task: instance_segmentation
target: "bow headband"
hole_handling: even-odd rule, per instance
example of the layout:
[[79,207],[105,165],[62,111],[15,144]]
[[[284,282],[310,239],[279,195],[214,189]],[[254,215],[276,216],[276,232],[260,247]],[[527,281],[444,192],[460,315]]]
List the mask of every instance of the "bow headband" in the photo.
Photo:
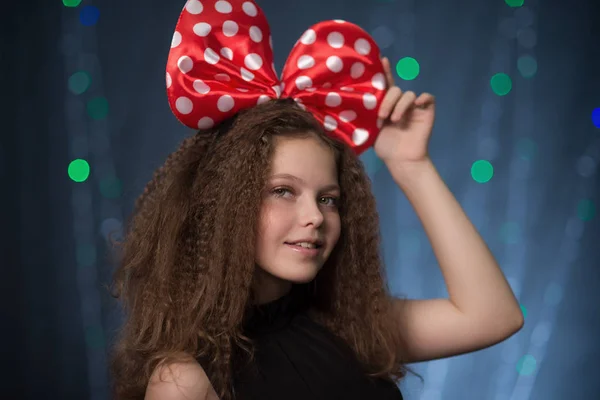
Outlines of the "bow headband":
[[329,134],[347,143],[358,155],[373,145],[382,123],[377,117],[378,108],[385,94],[386,84],[378,46],[368,34],[356,25],[340,20],[320,22],[308,29],[295,44],[285,64],[281,79],[277,78],[273,62],[272,41],[269,24],[260,9],[253,0],[188,0],[180,15],[172,41],[166,69],[167,94],[171,110],[183,124],[193,129],[207,129],[243,110],[274,98],[292,98],[303,108],[311,112]]

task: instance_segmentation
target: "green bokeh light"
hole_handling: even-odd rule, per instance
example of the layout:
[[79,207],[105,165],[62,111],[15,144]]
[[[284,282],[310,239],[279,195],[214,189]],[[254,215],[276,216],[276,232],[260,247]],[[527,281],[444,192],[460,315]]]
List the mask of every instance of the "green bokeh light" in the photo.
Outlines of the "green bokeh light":
[[71,179],[76,182],[83,182],[87,180],[89,176],[90,172],[90,167],[87,161],[80,159],[76,159],[71,162],[68,167],[68,174]]
[[595,215],[595,206],[592,201],[588,199],[584,199],[579,202],[577,206],[577,213],[579,218],[584,221],[589,221],[593,219]]
[[68,84],[69,90],[73,93],[78,95],[83,93],[90,87],[91,79],[88,73],[84,71],[80,71],[73,74],[69,79]]
[[537,365],[537,361],[533,356],[529,355],[525,355],[518,361],[517,366],[517,370],[520,375],[527,376],[531,375],[535,372]]
[[528,317],[527,316],[527,310],[521,303],[520,307],[524,318]]
[[90,100],[87,105],[87,109],[89,116],[93,119],[98,120],[106,118],[108,111],[108,101],[103,97],[97,97]]
[[420,71],[420,66],[416,59],[409,57],[401,58],[396,65],[396,71],[399,77],[404,80],[413,80],[419,75]]
[[494,93],[500,96],[504,96],[510,92],[512,88],[512,81],[510,77],[506,74],[502,73],[498,73],[491,78],[491,86]]
[[523,6],[524,2],[524,0],[505,0],[506,4],[511,7],[519,7]]
[[63,0],[63,2],[64,6],[69,7],[76,7],[80,5],[81,1],[82,0]]
[[537,67],[538,67],[536,59],[534,57],[527,55],[519,57],[517,63],[517,67],[519,71],[524,78],[530,78],[534,76],[537,72]]
[[120,197],[122,193],[122,185],[119,179],[115,177],[108,177],[101,180],[99,185],[101,194],[105,197],[111,199],[115,199]]
[[491,163],[485,160],[479,160],[474,162],[471,169],[471,173],[472,177],[476,182],[481,183],[485,183],[491,180],[493,176],[494,171],[493,167]]

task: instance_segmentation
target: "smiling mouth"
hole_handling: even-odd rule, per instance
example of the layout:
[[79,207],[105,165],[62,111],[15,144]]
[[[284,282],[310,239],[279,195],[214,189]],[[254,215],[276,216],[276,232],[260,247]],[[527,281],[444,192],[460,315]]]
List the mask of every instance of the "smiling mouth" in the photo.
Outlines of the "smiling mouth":
[[315,248],[308,248],[288,243],[285,243],[285,245],[297,254],[310,257],[315,257],[319,255],[321,250],[322,246],[319,246]]
[[321,248],[324,246],[321,244],[314,244],[314,247],[303,247],[303,246],[287,242],[283,243],[290,246],[292,246],[297,247],[310,250],[316,250]]

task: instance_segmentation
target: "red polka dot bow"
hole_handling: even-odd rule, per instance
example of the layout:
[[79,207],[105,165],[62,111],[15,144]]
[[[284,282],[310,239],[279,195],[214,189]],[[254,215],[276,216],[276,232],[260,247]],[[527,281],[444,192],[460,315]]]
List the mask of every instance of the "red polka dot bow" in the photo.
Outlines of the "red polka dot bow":
[[172,41],[167,66],[166,80],[169,104],[176,117],[185,125],[194,129],[207,129],[242,110],[276,97],[293,98],[302,107],[311,112],[331,135],[345,141],[358,155],[373,145],[382,123],[377,117],[378,108],[385,94],[386,85],[379,49],[374,41],[364,30],[353,24],[340,20],[320,22],[307,30],[295,44],[285,64],[281,80],[277,78],[273,62],[272,43],[269,26],[263,13],[253,0],[188,0],[179,18]]

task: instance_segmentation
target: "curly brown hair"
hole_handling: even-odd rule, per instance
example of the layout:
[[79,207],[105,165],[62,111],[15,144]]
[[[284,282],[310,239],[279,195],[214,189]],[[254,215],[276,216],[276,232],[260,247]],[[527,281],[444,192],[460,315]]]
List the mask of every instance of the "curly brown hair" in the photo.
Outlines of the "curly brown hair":
[[182,355],[192,356],[200,361],[221,399],[232,399],[232,361],[239,348],[252,355],[252,343],[244,334],[242,322],[253,302],[252,285],[255,268],[255,246],[257,221],[274,149],[274,137],[316,137],[331,148],[335,154],[341,191],[339,205],[341,236],[333,252],[315,279],[315,292],[309,299],[314,318],[348,343],[369,375],[399,381],[408,371],[397,352],[403,345],[401,334],[389,314],[391,298],[383,278],[383,265],[379,252],[379,222],[369,180],[361,162],[347,145],[328,136],[313,115],[303,110],[292,100],[273,100],[242,112],[212,129],[201,131],[184,141],[157,171],[138,200],[120,251],[119,265],[113,280],[114,296],[120,298],[126,317],[111,356],[111,371],[114,381],[113,392],[116,399],[141,399],[154,369],[159,365],[181,360]]

